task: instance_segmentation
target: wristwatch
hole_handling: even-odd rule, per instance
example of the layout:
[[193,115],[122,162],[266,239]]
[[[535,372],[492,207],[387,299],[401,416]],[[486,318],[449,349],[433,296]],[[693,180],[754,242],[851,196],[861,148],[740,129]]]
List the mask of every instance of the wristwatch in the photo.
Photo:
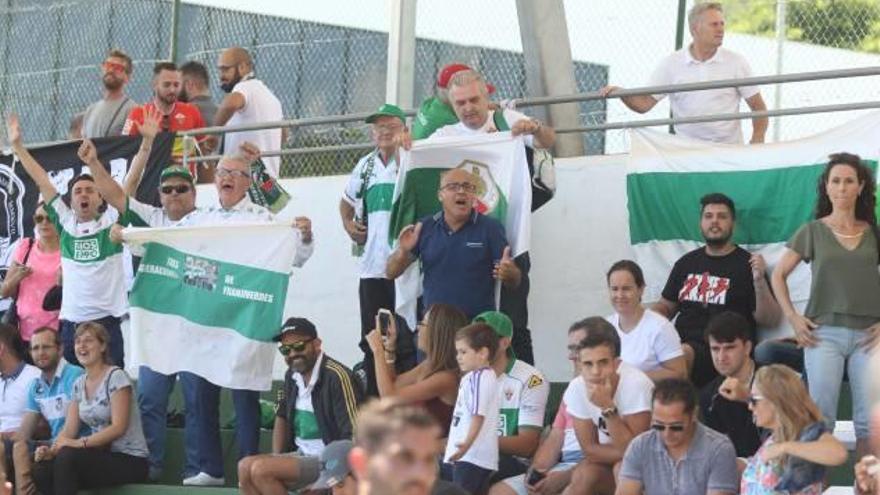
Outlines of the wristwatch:
[[610,407],[602,410],[601,412],[601,416],[606,419],[610,419],[610,418],[618,415],[618,410],[616,406],[617,405],[614,405]]

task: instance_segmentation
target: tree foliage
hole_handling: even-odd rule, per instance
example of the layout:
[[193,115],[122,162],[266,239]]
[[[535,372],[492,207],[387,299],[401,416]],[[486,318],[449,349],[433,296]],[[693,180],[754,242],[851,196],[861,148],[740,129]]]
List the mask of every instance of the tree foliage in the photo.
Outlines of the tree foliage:
[[[778,0],[786,2],[786,39],[838,48],[880,53],[880,2],[876,0]],[[776,8],[777,0],[730,0],[724,3],[727,23],[730,31],[766,36],[775,36]]]

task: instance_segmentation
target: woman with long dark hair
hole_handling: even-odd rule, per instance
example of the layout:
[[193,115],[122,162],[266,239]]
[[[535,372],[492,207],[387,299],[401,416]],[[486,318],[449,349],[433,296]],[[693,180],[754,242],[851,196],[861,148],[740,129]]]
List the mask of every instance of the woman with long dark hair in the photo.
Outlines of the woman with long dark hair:
[[[853,400],[854,421],[857,440],[857,454],[866,453],[868,433],[868,402],[867,397],[869,350],[874,345],[880,332],[880,276],[878,272],[878,239],[876,235],[875,200],[875,180],[871,172],[856,154],[838,153],[831,156],[819,180],[815,219],[801,227],[788,242],[786,250],[773,273],[772,286],[785,315],[793,328],[798,345],[804,348],[804,359],[810,394],[819,407],[829,428],[834,427],[842,378],[846,364]],[[792,305],[786,279],[801,260],[811,265],[812,282],[809,300],[803,315]]]
[[447,432],[452,416],[457,396],[460,375],[456,358],[455,337],[456,331],[469,323],[465,314],[454,306],[438,303],[432,305],[426,313],[423,322],[419,323],[418,348],[426,354],[426,359],[410,370],[399,375],[394,374],[394,348],[389,345],[397,341],[395,318],[391,318],[387,338],[384,342],[378,329],[371,331],[366,337],[376,358],[374,362],[379,393],[381,397],[394,397],[409,403],[415,403],[424,406]]

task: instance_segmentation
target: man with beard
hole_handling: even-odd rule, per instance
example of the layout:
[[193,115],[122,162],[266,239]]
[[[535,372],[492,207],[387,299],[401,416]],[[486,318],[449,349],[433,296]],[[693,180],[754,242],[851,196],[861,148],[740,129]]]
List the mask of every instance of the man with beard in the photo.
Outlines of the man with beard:
[[31,474],[32,463],[39,422],[43,419],[49,424],[50,438],[41,444],[50,445],[63,428],[75,381],[85,372],[82,368],[68,363],[62,356],[61,343],[55,330],[48,327],[41,327],[34,332],[30,346],[30,353],[34,363],[41,372],[40,377],[32,381],[27,393],[26,412],[21,422],[13,449],[17,493],[31,495],[36,491]]
[[218,107],[213,101],[209,87],[209,79],[206,67],[201,63],[197,61],[189,61],[180,66],[183,85],[179,96],[179,100],[193,104],[197,107],[205,123],[210,124],[214,122],[214,118]]
[[[152,111],[157,112],[161,118],[159,129],[164,132],[175,132],[201,128],[206,126],[198,108],[191,104],[180,101],[178,97],[181,91],[182,85],[181,73],[173,62],[160,62],[154,65],[153,72],[152,87],[154,94],[152,101],[131,110],[126,121],[122,132],[124,135],[135,136],[139,134],[144,121],[145,114]],[[174,164],[181,164],[183,155],[183,137],[176,137],[173,144],[171,159]],[[192,166],[191,174],[195,175],[195,170]]]
[[60,237],[62,270],[64,275],[59,330],[64,349],[64,357],[70,363],[79,364],[74,348],[74,332],[79,323],[93,321],[102,324],[110,334],[109,351],[112,363],[124,367],[124,348],[120,324],[121,318],[128,310],[121,245],[111,242],[110,233],[119,216],[116,208],[107,208],[92,176],[88,174],[81,174],[70,180],[68,187],[69,205],[61,196],[47,173],[23,145],[22,134],[17,116],[11,114],[7,119],[7,134],[13,150],[27,173],[37,186],[45,202],[45,208]]
[[112,49],[102,64],[102,82],[104,86],[104,95],[102,99],[92,104],[86,109],[83,117],[82,134],[84,138],[95,138],[121,135],[126,118],[130,112],[138,104],[125,94],[125,87],[128,83],[132,74],[132,60],[127,54],[118,49]]
[[[228,94],[221,103],[215,115],[213,125],[218,126],[234,126],[279,121],[283,119],[281,103],[266,85],[255,77],[252,58],[244,48],[232,47],[223,51],[219,57],[217,66],[222,89]],[[228,133],[224,134],[224,152],[229,153],[235,152],[242,143],[249,142],[254,144],[263,151],[274,151],[279,150],[284,139],[284,131],[279,128]],[[275,179],[279,178],[280,157],[264,157],[263,162],[269,175]]]
[[323,353],[315,326],[306,318],[292,317],[286,320],[276,341],[280,342],[279,350],[288,365],[283,390],[279,393],[272,439],[272,454],[249,456],[238,462],[239,490],[244,494],[285,494],[289,491],[303,490],[318,480],[321,470],[321,455],[325,447],[333,441],[352,438],[355,429],[357,409],[364,395],[357,383],[357,379],[351,370]]
[[781,311],[770,289],[766,274],[766,264],[761,254],[752,254],[733,243],[732,239],[735,221],[735,206],[730,198],[720,193],[712,193],[701,197],[701,210],[700,229],[707,245],[687,253],[674,264],[659,301],[651,308],[670,319],[676,316],[675,324],[680,336],[691,379],[697,387],[702,387],[717,376],[704,332],[711,317],[725,311],[732,311],[745,317],[749,324],[750,341],[754,344],[756,324],[773,326],[778,322]]

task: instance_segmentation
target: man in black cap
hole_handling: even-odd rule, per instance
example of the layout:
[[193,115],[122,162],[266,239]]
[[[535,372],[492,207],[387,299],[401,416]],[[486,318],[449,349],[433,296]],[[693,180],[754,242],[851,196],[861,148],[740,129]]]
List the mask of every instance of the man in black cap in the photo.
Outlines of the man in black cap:
[[238,465],[240,492],[244,494],[271,494],[303,489],[318,480],[321,469],[321,455],[329,444],[337,440],[352,439],[358,406],[364,397],[353,371],[323,353],[315,326],[308,319],[292,316],[284,324],[276,341],[280,342],[279,350],[288,364],[283,389],[279,392],[272,441],[272,454],[256,455],[243,458]]

